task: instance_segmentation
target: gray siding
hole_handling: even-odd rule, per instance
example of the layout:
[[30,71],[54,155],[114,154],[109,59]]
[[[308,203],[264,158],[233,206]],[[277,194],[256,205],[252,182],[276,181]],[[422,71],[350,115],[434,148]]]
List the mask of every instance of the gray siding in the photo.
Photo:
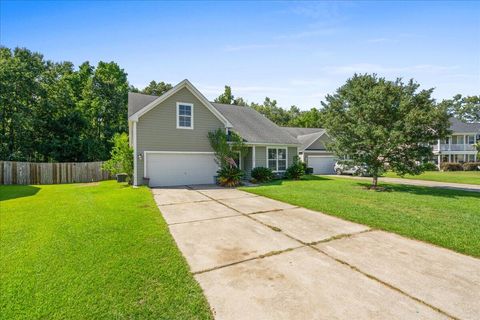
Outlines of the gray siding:
[[[143,154],[144,151],[190,151],[213,152],[207,137],[208,132],[212,131],[218,128],[224,127],[223,123],[201,102],[191,93],[188,89],[184,88],[141,117],[137,124],[137,154]],[[176,128],[176,102],[192,103],[194,105],[193,110],[193,130]],[[140,160],[137,159],[137,176],[139,185],[143,183],[143,177],[144,159]]]
[[295,156],[299,156],[298,155],[297,147],[288,147],[288,152],[287,167],[291,165],[292,164],[295,157]]
[[255,166],[258,167],[267,167],[266,156],[266,147],[256,146],[255,149]]

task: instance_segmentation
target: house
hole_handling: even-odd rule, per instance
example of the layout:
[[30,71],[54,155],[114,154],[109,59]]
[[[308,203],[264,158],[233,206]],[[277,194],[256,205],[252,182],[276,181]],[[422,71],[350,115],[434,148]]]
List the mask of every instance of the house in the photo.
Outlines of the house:
[[210,132],[222,127],[227,132],[235,132],[243,138],[247,148],[247,152],[238,155],[237,163],[248,176],[254,167],[270,167],[274,172],[282,173],[291,165],[301,144],[294,136],[251,108],[214,103],[209,101],[187,80],[184,80],[160,97],[129,92],[128,101],[128,117],[130,144],[134,151],[134,185],[148,184],[152,186],[166,186],[213,183],[218,169],[207,135]]
[[300,144],[298,150],[300,159],[306,163],[308,167],[312,168],[314,174],[334,174],[334,166],[336,159],[335,155],[331,152],[327,150],[327,145],[331,138],[328,135],[324,129],[320,128],[309,128],[287,127],[283,127],[287,132],[298,140]]
[[444,162],[452,162],[456,163],[473,162],[480,160],[477,157],[477,152],[474,145],[480,140],[480,123],[465,123],[453,117],[449,119],[451,124],[450,129],[452,131],[452,135],[442,140],[438,140],[436,144],[432,145],[434,156],[433,161],[438,165]]

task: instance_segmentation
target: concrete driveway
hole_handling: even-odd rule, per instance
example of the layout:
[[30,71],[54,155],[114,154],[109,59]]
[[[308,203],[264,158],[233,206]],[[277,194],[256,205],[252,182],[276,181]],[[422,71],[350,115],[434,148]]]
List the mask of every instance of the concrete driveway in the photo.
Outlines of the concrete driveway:
[[203,289],[217,319],[478,319],[480,314],[480,260],[421,242],[366,227],[320,213],[233,189],[226,189],[213,186],[191,186],[189,187],[152,189],[153,194],[176,242],[190,266],[192,272]]

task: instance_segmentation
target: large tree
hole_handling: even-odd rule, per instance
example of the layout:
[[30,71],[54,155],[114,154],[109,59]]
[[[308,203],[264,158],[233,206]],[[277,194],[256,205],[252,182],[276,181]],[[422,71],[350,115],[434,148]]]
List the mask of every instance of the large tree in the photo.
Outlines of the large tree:
[[164,81],[160,82],[157,83],[156,81],[152,80],[147,87],[146,87],[142,90],[140,92],[145,94],[157,96],[161,96],[161,95],[174,87],[171,84],[163,82]]
[[117,64],[100,62],[96,69],[87,62],[82,64],[77,71],[71,62],[58,63],[43,59],[42,55],[23,48],[10,49],[5,47],[0,47],[0,159],[19,161],[94,161],[107,159],[112,146],[111,139],[115,133],[127,132],[127,100],[128,84],[126,74]]
[[433,89],[419,91],[419,85],[412,80],[405,84],[400,78],[392,82],[374,75],[355,75],[350,79],[332,95],[327,95],[326,102],[322,103],[324,107],[322,119],[325,127],[334,141],[328,146],[338,157],[347,156],[357,165],[366,165],[368,173],[373,177],[372,187],[377,188],[378,177],[382,174],[387,167],[400,175],[421,173],[424,169],[422,163],[432,158],[432,148],[428,145],[449,134],[449,116],[444,107],[435,103],[431,96]]
[[441,102],[447,108],[449,112],[457,118],[465,122],[480,122],[480,96],[463,96],[459,94],[450,99],[445,100]]

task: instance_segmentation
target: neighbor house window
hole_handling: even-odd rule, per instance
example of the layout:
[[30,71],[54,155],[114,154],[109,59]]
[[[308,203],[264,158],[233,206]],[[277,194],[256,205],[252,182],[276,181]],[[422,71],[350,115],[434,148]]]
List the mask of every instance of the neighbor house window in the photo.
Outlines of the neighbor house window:
[[466,137],[467,143],[467,144],[472,145],[475,143],[475,136],[473,135],[469,135]]
[[272,171],[285,171],[287,167],[287,149],[285,148],[267,148],[268,166]]
[[177,105],[177,128],[182,129],[193,129],[193,104],[187,103],[182,103],[178,102]]

